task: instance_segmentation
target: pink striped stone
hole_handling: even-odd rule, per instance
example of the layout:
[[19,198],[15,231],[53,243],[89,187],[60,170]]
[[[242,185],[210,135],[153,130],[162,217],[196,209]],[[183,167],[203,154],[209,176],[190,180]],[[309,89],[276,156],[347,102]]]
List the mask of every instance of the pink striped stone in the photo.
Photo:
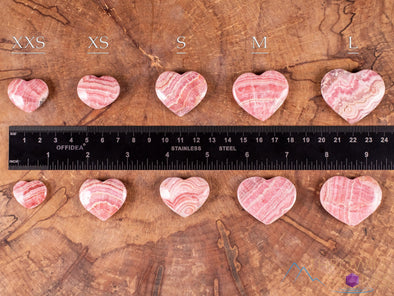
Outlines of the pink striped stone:
[[106,181],[102,182],[96,179],[87,179],[82,185],[80,189],[79,194],[80,200],[85,209],[98,218],[103,221],[105,221],[118,211],[126,200],[127,192],[126,188],[120,180],[116,179],[107,179]]
[[163,201],[169,208],[179,215],[183,217],[189,216],[198,210],[204,203],[208,197],[210,190],[209,185],[203,178],[197,177],[192,177],[185,180],[177,177],[166,178],[161,184],[160,187],[160,194]]
[[376,180],[368,176],[362,176],[352,180],[342,176],[336,176],[327,180],[322,187],[320,193],[320,200],[322,205],[325,210],[337,219],[346,224],[354,226],[360,223],[373,213],[377,209],[381,202],[382,196],[382,192],[380,187]]
[[381,101],[385,92],[385,87],[384,82],[381,76],[372,70],[363,70],[356,73],[351,73],[342,69],[336,69],[327,73],[323,78],[321,82],[321,91],[323,98],[330,107],[343,118],[351,124],[353,124],[359,121],[373,111]]
[[105,76],[97,77],[93,75],[87,75],[82,78],[79,82],[77,88],[77,92],[79,97],[85,104],[94,109],[100,109],[105,107],[109,105],[115,101],[118,97],[120,92],[120,88],[119,84],[115,78],[109,76]]
[[276,71],[267,71],[260,75],[257,75],[253,73],[247,73],[243,74],[237,78],[233,85],[233,95],[237,103],[247,112],[259,120],[264,121],[273,115],[283,103],[288,95],[289,87],[288,83],[284,75]]
[[16,199],[20,204],[26,208],[31,209],[38,206],[40,204],[45,200],[47,193],[47,188],[44,183],[38,180],[28,182],[24,181],[20,181],[15,184],[13,188],[13,194]]
[[39,79],[35,79],[28,81],[23,80],[18,78],[11,81],[8,87],[8,94],[9,98],[13,103],[16,106],[20,109],[26,112],[32,112],[39,108],[43,104],[47,98],[49,94],[49,90],[47,85],[44,81]]
[[161,74],[157,79],[155,89],[158,97],[166,107],[179,116],[185,115],[193,109],[202,101],[206,94],[207,90],[207,82],[201,74],[191,71],[185,73],[181,75],[175,72],[168,71]]
[[253,177],[245,179],[239,186],[237,193],[240,204],[248,213],[264,224],[271,224],[290,210],[294,204],[296,199],[296,189],[291,181],[283,177],[275,177],[269,180],[259,177]]

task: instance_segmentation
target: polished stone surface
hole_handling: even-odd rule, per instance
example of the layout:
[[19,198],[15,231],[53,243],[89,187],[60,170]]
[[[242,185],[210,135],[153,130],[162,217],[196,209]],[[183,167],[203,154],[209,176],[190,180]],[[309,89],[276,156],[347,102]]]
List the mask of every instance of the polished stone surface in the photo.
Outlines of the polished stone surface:
[[44,201],[47,195],[47,189],[46,185],[42,182],[38,180],[34,180],[29,182],[24,181],[20,181],[15,184],[13,188],[13,194],[15,198],[20,204],[26,208],[32,209],[32,208],[36,207]]
[[349,179],[343,176],[336,176],[327,180],[322,187],[320,193],[320,200],[324,209],[334,217],[346,224],[353,226],[358,225],[375,211],[381,203],[382,197],[382,191],[377,181],[371,177],[367,176],[363,176],[353,179]]
[[197,72],[191,71],[187,72],[182,75],[171,71],[161,73],[157,80],[155,87],[157,96],[165,106],[178,116],[183,116],[193,109],[202,101],[206,94],[207,90],[207,83],[203,76]]
[[106,181],[102,182],[96,179],[87,179],[82,185],[80,189],[79,194],[80,200],[85,209],[98,218],[103,221],[108,219],[118,211],[126,200],[127,192],[126,188],[120,180],[116,179],[107,179]]
[[183,179],[176,177],[166,178],[161,184],[160,187],[160,194],[163,201],[169,208],[179,215],[183,217],[189,216],[197,211],[204,203],[207,199],[209,195],[210,190],[209,185],[205,179],[198,177],[191,177],[187,179]]
[[330,107],[350,124],[356,123],[372,112],[378,105],[381,101],[385,93],[385,85],[381,76],[377,73],[371,70],[363,70],[356,73],[352,73],[342,69],[336,69],[327,73],[323,78],[321,82],[321,91],[323,98]]
[[27,81],[18,78],[11,81],[8,87],[8,94],[9,98],[13,103],[16,106],[20,109],[26,112],[32,112],[39,108],[43,104],[47,98],[49,94],[49,90],[47,84],[42,80],[38,79],[34,79]]
[[282,177],[275,177],[267,180],[260,177],[251,177],[246,179],[239,185],[237,193],[238,196],[238,200],[243,208],[254,217],[265,224],[271,224],[290,210],[294,204],[296,199],[296,189],[292,182],[286,178]]
[[100,109],[105,107],[109,105],[115,101],[118,97],[120,92],[120,88],[119,84],[115,78],[109,76],[105,76],[97,77],[93,75],[89,75],[82,77],[78,84],[77,89],[78,96],[85,104],[94,109]]
[[261,121],[265,121],[274,114],[283,103],[288,95],[289,87],[288,83],[284,75],[276,71],[267,71],[259,75],[252,73],[247,73],[243,74],[237,78],[233,85],[233,96],[237,103],[248,113]]

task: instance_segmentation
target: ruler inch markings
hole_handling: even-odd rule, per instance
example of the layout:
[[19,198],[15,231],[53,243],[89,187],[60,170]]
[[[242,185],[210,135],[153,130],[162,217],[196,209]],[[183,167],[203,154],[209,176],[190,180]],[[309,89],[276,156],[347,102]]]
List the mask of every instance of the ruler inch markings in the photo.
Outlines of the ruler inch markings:
[[[98,169],[105,170],[172,170],[176,169],[191,170],[254,170],[258,169],[273,170],[329,170],[333,169],[346,170],[358,169],[373,170],[392,170],[394,158],[394,126],[211,126],[10,126],[9,131],[9,169],[14,170],[30,169],[65,170]],[[135,142],[128,139],[128,134],[132,134]],[[334,143],[334,135],[341,140]],[[309,138],[308,142],[302,140],[303,136]],[[349,137],[355,137],[358,141],[351,141]],[[370,143],[364,137],[373,138]],[[257,136],[263,140],[254,140]],[[214,143],[208,138],[215,138]],[[246,151],[250,155],[245,158]],[[90,139],[85,144],[85,138]],[[364,152],[369,152],[367,158]],[[52,141],[56,136],[57,142]],[[150,136],[151,142],[146,141]],[[49,151],[50,159],[46,156]],[[125,157],[127,151],[130,156]]]

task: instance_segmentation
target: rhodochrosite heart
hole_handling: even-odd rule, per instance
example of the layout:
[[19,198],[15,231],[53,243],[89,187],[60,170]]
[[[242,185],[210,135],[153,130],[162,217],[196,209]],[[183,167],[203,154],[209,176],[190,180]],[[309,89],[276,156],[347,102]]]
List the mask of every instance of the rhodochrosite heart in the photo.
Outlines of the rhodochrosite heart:
[[160,187],[160,194],[163,201],[168,207],[176,213],[183,217],[187,217],[197,211],[204,203],[208,197],[210,190],[209,185],[203,178],[197,177],[192,177],[185,180],[177,177],[166,178],[161,184]]
[[196,107],[203,99],[207,91],[207,83],[203,76],[196,72],[190,71],[183,74],[182,75],[171,71],[166,71],[158,77],[155,88],[158,97],[166,107],[179,116],[182,116],[186,114]]
[[127,191],[124,185],[120,180],[114,179],[109,179],[103,182],[96,179],[87,179],[82,185],[80,189],[79,194],[80,200],[85,209],[98,218],[103,221],[107,220],[109,218],[118,211],[125,201],[127,193]]
[[239,185],[237,193],[239,202],[244,209],[254,217],[265,224],[271,224],[290,210],[295,202],[296,198],[296,189],[292,182],[283,177],[275,177],[269,180],[259,177],[253,177],[246,179]]
[[105,76],[97,77],[93,75],[87,75],[82,78],[79,82],[77,88],[77,92],[79,97],[85,104],[94,109],[100,109],[105,107],[114,102],[118,97],[120,92],[120,88],[119,84],[115,78],[109,76]]
[[23,206],[27,208],[31,209],[37,206],[42,203],[45,199],[47,194],[47,188],[44,183],[38,180],[28,182],[24,181],[20,181],[15,184],[13,188],[13,194],[17,201]]
[[23,111],[28,112],[33,112],[43,104],[48,97],[49,91],[47,84],[43,80],[35,79],[28,81],[21,79],[15,79],[11,81],[8,87],[8,95],[13,104]]
[[320,193],[320,201],[325,210],[333,216],[344,223],[353,226],[360,223],[369,216],[377,209],[381,202],[382,196],[382,192],[380,187],[376,180],[368,176],[359,177],[352,180],[342,176],[336,176],[327,180],[322,187]]
[[327,73],[323,78],[321,82],[321,92],[324,99],[329,106],[343,118],[351,124],[358,122],[376,108],[383,98],[385,91],[385,87],[384,82],[380,75],[371,70],[365,70],[355,73],[351,73],[342,69],[336,69]]
[[247,112],[256,118],[263,121],[267,119],[275,113],[278,108],[282,105],[288,95],[289,87],[287,80],[282,74],[276,71],[267,71],[260,75],[257,75],[253,73],[246,73],[239,76],[233,85],[233,95],[237,103]]

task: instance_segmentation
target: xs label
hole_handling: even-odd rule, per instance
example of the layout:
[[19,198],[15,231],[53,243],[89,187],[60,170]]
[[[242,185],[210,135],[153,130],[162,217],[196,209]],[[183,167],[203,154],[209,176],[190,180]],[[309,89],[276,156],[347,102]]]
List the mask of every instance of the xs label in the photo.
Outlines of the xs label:
[[89,36],[90,44],[88,48],[105,49],[109,47],[108,37],[106,36],[97,36],[93,37]]

